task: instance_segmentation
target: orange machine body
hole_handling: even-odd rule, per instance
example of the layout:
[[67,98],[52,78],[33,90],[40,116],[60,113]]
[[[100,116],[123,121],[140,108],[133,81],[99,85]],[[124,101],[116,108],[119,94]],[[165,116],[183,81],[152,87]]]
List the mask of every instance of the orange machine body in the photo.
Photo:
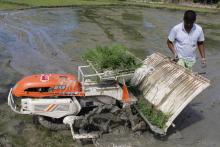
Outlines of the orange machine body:
[[34,98],[53,97],[58,97],[77,96],[82,96],[86,95],[82,91],[82,86],[81,84],[74,75],[70,74],[36,74],[38,75],[33,75],[25,77],[22,79],[13,87],[12,94],[17,97],[27,97]]

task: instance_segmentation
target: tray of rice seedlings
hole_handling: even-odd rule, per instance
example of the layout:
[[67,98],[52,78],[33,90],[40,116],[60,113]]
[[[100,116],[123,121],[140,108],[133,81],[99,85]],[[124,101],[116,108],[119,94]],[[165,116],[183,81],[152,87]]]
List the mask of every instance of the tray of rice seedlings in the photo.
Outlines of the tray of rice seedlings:
[[190,71],[174,63],[168,58],[164,55],[159,53],[154,53],[146,58],[143,62],[143,66],[137,69],[133,75],[130,81],[130,85],[134,87],[128,87],[129,89],[133,90],[135,94],[140,94],[136,96],[138,99],[137,105],[134,106],[143,119],[148,125],[151,130],[155,133],[162,136],[166,134],[170,126],[174,126],[173,122],[177,117],[190,102],[200,93],[210,85],[210,81],[202,76],[196,75]]
[[165,114],[161,111],[156,109],[156,107],[144,98],[141,91],[139,90],[137,86],[132,85],[130,80],[127,80],[126,83],[126,85],[128,85],[129,92],[130,90],[138,99],[137,104],[136,102],[135,107],[138,112],[145,121],[155,129],[157,129],[157,132],[161,132],[162,135],[163,133],[162,129],[166,126],[165,125],[169,118],[169,115],[167,114]]
[[138,67],[140,66],[141,60],[136,57],[131,53],[128,50],[125,46],[119,45],[115,45],[111,46],[97,46],[96,48],[88,49],[84,54],[82,57],[83,59],[84,60],[90,63],[95,67],[98,72],[113,71],[116,73],[133,71]]
[[156,109],[152,104],[145,99],[144,98],[140,98],[137,103],[136,106],[136,107],[139,111],[139,112],[143,118],[147,121],[154,126],[159,127],[157,128],[162,129],[166,126],[165,125],[169,118],[169,115],[165,114],[161,111]]

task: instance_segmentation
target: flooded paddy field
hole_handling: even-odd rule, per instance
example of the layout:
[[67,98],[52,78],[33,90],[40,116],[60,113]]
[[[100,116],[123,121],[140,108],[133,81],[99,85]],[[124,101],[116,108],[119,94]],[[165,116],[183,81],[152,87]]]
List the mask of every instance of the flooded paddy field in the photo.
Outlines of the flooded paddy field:
[[[177,11],[154,9],[135,7],[78,7],[74,8],[67,8],[33,9],[17,11],[1,11],[0,14],[0,146],[68,146],[78,146],[78,143],[72,141],[70,130],[54,132],[34,124],[31,116],[22,116],[13,113],[7,105],[6,100],[8,91],[21,77],[36,73],[77,73],[77,66],[84,64],[81,59],[83,52],[98,45],[103,45],[122,44],[128,47],[130,51],[139,57],[144,58],[154,52],[159,52],[172,56],[166,45],[167,36],[170,29],[176,24],[182,21],[183,11]],[[108,134],[103,135],[102,138],[97,140],[97,144],[88,146],[98,146],[143,147],[147,146],[154,147],[220,147],[220,129],[219,125],[220,119],[220,56],[219,52],[220,44],[220,14],[199,13],[197,21],[204,29],[206,41],[207,68],[203,69],[200,67],[199,58],[194,70],[196,72],[206,72],[205,76],[211,80],[211,86],[196,98],[180,115],[175,121],[175,128],[170,128],[168,136],[162,139],[158,139],[149,130],[140,134],[135,134],[123,126],[115,130]]]

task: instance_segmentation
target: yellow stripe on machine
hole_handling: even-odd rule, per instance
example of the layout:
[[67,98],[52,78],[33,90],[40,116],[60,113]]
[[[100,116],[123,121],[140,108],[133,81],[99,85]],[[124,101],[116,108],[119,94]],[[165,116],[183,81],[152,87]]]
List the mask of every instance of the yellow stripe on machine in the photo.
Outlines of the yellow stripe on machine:
[[43,111],[48,111],[46,112],[54,110],[57,106],[56,104],[51,104]]

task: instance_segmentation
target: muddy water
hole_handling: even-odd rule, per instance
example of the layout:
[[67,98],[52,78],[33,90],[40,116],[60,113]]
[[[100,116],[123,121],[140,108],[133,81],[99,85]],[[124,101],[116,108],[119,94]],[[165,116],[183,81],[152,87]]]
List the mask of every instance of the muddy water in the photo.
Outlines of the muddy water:
[[[131,52],[142,58],[156,51],[162,52],[167,55],[171,55],[166,46],[167,35],[172,26],[182,21],[183,11],[174,11],[133,7],[107,7],[99,8],[68,8],[46,9],[38,9],[18,11],[8,11],[0,12],[0,97],[0,146],[8,146],[12,145],[21,146],[78,146],[78,144],[72,142],[70,132],[52,132],[38,126],[33,125],[32,120],[29,116],[14,115],[5,104],[6,94],[9,88],[22,76],[37,73],[49,73],[53,72],[60,73],[76,73],[77,65],[82,64],[80,57],[83,52],[87,49],[100,45],[123,44],[129,48]],[[219,95],[220,83],[220,56],[218,52],[220,45],[220,14],[198,14],[198,22],[204,29],[206,38],[207,68],[202,69],[198,61],[194,70],[198,72],[206,72],[206,76],[212,81],[212,86],[207,90],[198,96],[183,112],[175,121],[176,128],[171,128],[167,137],[162,140],[155,137],[148,131],[141,134],[135,134],[131,133],[125,128],[120,128],[109,134],[104,135],[101,139],[97,140],[96,146],[119,146],[123,147],[127,146],[176,147],[191,146],[195,147],[206,146],[216,147],[220,146],[220,129],[219,125],[220,117],[220,99]]]

